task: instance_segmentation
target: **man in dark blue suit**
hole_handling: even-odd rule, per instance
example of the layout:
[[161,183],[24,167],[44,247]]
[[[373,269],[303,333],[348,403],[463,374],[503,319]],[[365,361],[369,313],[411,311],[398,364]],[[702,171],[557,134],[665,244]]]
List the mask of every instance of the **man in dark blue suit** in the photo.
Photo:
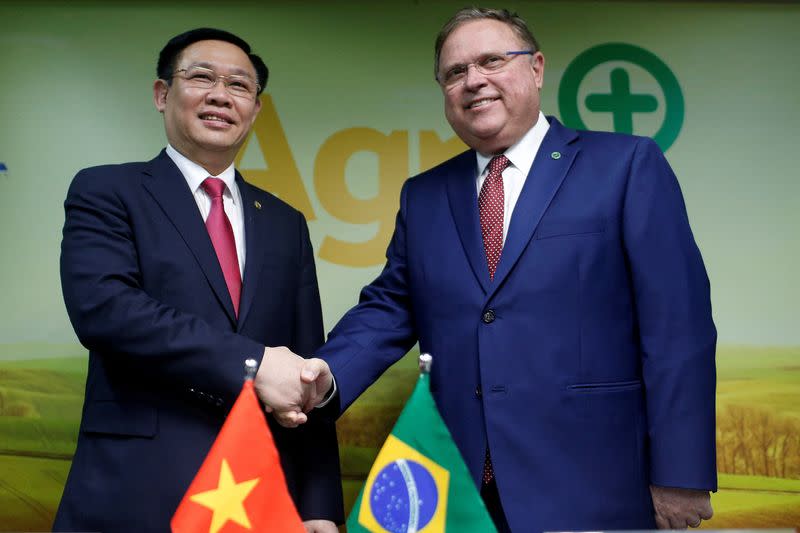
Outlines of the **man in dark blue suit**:
[[[319,295],[312,249],[304,216],[274,196],[245,182],[232,163],[256,118],[268,72],[262,60],[237,36],[215,29],[196,29],[172,38],[160,54],[154,86],[154,105],[163,115],[169,146],[150,162],[87,168],[76,175],[67,195],[61,262],[62,287],[67,310],[80,341],[90,350],[84,407],[77,448],[54,525],[56,531],[167,532],[170,518],[204,459],[242,385],[246,358],[260,361],[255,387],[267,410],[295,408],[303,397],[285,384],[299,382],[302,371],[311,371],[309,382],[315,378],[316,361],[297,358],[287,349],[308,356],[324,341]],[[287,430],[270,422],[292,498],[309,532],[331,533],[344,518],[334,423],[299,413],[295,421],[308,423],[300,430]]]
[[470,150],[404,183],[399,212],[384,271],[362,291],[359,304],[344,316],[317,355],[330,363],[341,411],[418,341],[421,350],[434,356],[431,385],[434,398],[500,531],[524,532],[695,527],[712,515],[708,491],[716,489],[715,446],[715,328],[712,322],[708,279],[690,228],[678,182],[659,148],[649,138],[571,130],[539,112],[545,60],[524,21],[507,11],[472,8],[459,11],[443,28],[436,42],[435,70],[449,123]]

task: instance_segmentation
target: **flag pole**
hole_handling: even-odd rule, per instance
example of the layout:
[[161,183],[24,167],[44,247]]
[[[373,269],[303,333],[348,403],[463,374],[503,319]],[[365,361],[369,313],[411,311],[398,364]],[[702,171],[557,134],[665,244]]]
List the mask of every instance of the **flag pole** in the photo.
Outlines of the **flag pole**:
[[419,357],[419,369],[422,374],[429,374],[432,366],[432,356],[428,353],[421,353]]
[[255,359],[249,358],[244,362],[245,368],[245,381],[253,381],[255,377],[257,370],[258,365]]

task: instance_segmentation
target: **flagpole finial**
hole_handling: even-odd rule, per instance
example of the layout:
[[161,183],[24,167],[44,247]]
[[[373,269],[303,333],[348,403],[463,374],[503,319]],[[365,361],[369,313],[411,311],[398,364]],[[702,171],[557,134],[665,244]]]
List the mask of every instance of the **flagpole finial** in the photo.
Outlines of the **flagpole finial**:
[[430,372],[433,360],[432,356],[428,353],[422,353],[419,357],[419,369],[421,373],[425,374],[429,374]]
[[256,360],[249,357],[245,362],[245,379],[250,381],[254,380],[257,370],[258,364]]

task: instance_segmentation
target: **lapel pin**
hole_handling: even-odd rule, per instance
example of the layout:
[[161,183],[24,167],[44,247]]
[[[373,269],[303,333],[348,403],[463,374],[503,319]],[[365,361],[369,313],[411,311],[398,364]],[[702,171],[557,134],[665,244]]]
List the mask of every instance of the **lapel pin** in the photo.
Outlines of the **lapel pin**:
[[561,153],[557,151],[555,151],[551,153],[551,158],[555,160],[557,160],[561,158]]
[[261,203],[258,201],[254,201],[254,205],[256,209],[261,209]]

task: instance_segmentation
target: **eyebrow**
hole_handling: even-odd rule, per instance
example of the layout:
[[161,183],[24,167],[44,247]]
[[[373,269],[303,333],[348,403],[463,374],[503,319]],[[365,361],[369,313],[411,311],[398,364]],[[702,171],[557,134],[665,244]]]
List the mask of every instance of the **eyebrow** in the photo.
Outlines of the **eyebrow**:
[[[198,62],[194,62],[187,66],[192,67],[201,67],[216,71],[217,71],[217,66],[213,64],[206,61],[202,61]],[[230,70],[231,74],[244,76],[255,79],[250,72],[242,68],[236,67]]]
[[453,68],[466,65],[472,63],[488,56],[503,56],[507,55],[507,52],[491,51],[487,51],[477,56],[473,61],[465,62],[461,62],[453,63],[444,67],[444,72]]

